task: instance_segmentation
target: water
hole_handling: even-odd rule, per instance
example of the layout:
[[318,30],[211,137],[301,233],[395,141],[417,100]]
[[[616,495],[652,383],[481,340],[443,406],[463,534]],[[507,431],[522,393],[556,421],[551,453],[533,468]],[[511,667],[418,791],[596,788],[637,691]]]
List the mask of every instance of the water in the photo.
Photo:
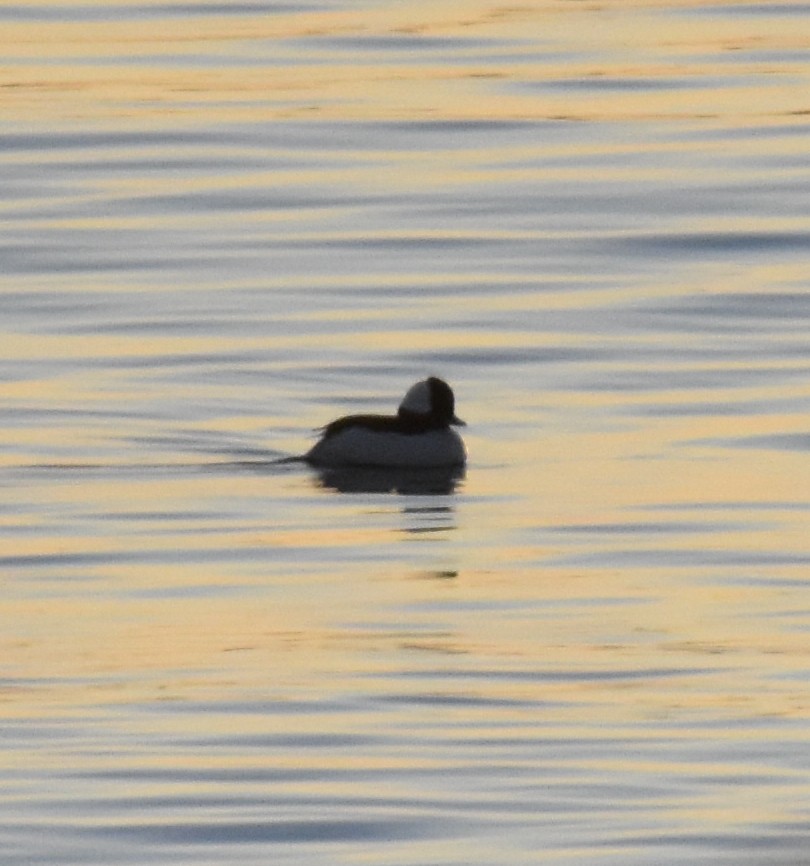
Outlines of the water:
[[[810,844],[808,348],[810,244],[806,3],[374,3],[24,3],[1,9],[3,53],[0,419],[0,569],[2,573],[0,839],[7,864],[523,864],[797,864]],[[454,385],[471,461],[462,477],[335,476],[271,461],[309,448],[313,428],[346,411],[390,411],[413,380],[434,372]]]

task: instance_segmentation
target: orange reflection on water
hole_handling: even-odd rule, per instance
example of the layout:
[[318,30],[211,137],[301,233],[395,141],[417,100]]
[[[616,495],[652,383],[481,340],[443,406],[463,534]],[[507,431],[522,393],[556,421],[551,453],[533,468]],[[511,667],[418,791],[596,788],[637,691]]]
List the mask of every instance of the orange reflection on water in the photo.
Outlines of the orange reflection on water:
[[[670,3],[561,4],[555,1],[508,8],[493,2],[385,5],[376,9],[227,16],[183,15],[147,14],[133,16],[127,4],[85,3],[86,20],[70,22],[52,20],[4,22],[1,47],[6,63],[2,102],[6,118],[19,120],[39,117],[150,122],[173,116],[190,120],[256,120],[277,117],[368,119],[536,119],[560,117],[583,119],[788,115],[806,110],[806,71],[798,64],[773,70],[773,88],[749,89],[746,75],[767,68],[757,54],[778,48],[807,48],[786,17],[668,14]],[[735,64],[712,65],[711,54],[734,54]],[[482,50],[482,40],[491,40],[501,51]]]
[[[772,720],[807,720],[806,335],[790,314],[803,298],[807,264],[796,255],[803,217],[788,187],[804,174],[806,136],[750,134],[805,106],[807,76],[787,59],[764,76],[761,51],[802,45],[787,16],[688,15],[705,4],[549,2],[516,7],[440,1],[337,13],[191,15],[188,6],[87,4],[87,22],[4,22],[4,117],[32,125],[1,158],[22,173],[4,212],[14,220],[8,328],[3,344],[0,540],[3,720],[54,722],[40,742],[23,737],[5,756],[39,772],[41,791],[31,810],[37,830],[54,803],[53,766],[71,797],[84,784],[79,810],[59,819],[99,828],[194,823],[214,846],[224,821],[243,827],[289,786],[284,808],[307,817],[322,804],[351,815],[374,811],[385,789],[390,811],[426,810],[485,817],[503,842],[503,816],[534,829],[544,810],[526,796],[548,795],[548,825],[605,838],[595,806],[625,778],[614,841],[637,820],[641,796],[651,801],[646,819],[672,832],[757,818],[748,776],[776,826],[791,747]],[[339,493],[303,465],[272,465],[272,458],[304,450],[310,428],[341,412],[396,405],[413,367],[446,364],[454,377],[471,463],[453,494]],[[219,123],[287,118],[440,121],[357,127],[258,124],[248,132]],[[97,121],[118,132],[199,123],[202,136],[84,136]],[[633,123],[461,126],[454,121],[559,117]],[[459,862],[460,833],[447,852],[386,853],[409,862]],[[658,124],[646,121],[711,114],[725,122]],[[132,767],[146,770],[139,793],[133,797]],[[721,236],[720,252],[689,238]]]

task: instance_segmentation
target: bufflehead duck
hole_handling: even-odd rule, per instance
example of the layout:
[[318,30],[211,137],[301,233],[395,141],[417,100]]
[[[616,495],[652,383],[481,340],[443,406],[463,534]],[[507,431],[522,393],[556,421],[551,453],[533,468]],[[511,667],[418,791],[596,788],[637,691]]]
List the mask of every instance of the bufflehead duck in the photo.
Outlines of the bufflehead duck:
[[453,392],[446,382],[436,377],[431,377],[413,385],[406,393],[396,415],[359,414],[338,418],[322,428],[322,437],[303,457],[308,463],[321,466],[366,466],[406,468],[432,468],[464,465],[466,458],[465,448],[461,438],[451,425],[464,426],[465,422],[455,416]]

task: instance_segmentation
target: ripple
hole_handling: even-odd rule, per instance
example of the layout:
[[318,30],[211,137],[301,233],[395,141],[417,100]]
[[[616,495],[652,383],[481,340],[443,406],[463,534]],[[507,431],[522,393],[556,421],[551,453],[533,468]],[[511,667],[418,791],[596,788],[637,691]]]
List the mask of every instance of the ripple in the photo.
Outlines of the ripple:
[[[807,425],[807,103],[808,77],[796,26],[808,3],[646,4],[479,5],[353,2],[14,2],[0,9],[6,41],[0,162],[6,176],[0,286],[0,539],[4,587],[0,843],[8,862],[54,864],[342,862],[490,866],[538,861],[625,865],[799,863],[806,839],[807,755]],[[322,473],[274,460],[300,451],[312,428],[341,412],[392,411],[415,377],[445,375],[456,387],[470,458],[464,474]]]
[[793,452],[800,452],[810,451],[810,433],[791,433],[729,438],[725,439],[716,439],[694,440],[688,444],[694,445],[749,449],[760,449]]

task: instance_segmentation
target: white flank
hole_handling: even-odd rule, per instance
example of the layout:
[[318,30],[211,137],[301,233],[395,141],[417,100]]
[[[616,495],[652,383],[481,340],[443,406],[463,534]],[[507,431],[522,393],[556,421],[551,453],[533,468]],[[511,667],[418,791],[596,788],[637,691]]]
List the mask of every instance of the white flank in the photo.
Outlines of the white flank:
[[454,430],[448,428],[410,435],[397,433],[372,431],[362,427],[351,427],[317,443],[305,457],[314,464],[330,466],[373,466],[407,468],[430,468],[463,465],[466,459],[465,447],[461,438]]

